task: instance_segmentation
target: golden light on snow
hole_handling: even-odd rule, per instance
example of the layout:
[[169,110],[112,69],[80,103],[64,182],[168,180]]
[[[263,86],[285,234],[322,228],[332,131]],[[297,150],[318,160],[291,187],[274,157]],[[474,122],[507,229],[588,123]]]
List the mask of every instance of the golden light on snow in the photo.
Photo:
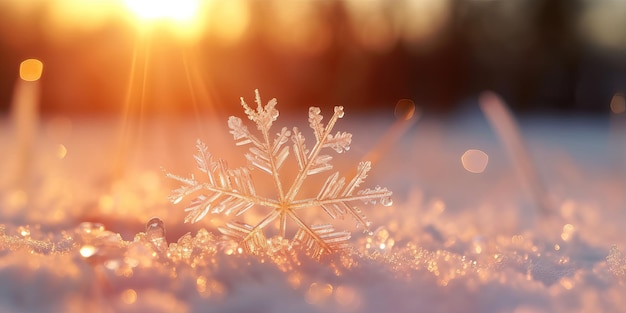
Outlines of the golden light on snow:
[[573,279],[566,277],[565,277],[561,279],[560,280],[559,282],[562,287],[567,290],[571,290],[574,286],[574,282]]
[[207,290],[207,279],[205,276],[201,275],[196,280],[196,287],[197,291],[201,294],[204,294]]
[[468,171],[472,173],[482,173],[486,168],[488,164],[489,159],[488,155],[484,152],[480,150],[474,149],[469,149],[462,155],[461,160],[463,167]]
[[[284,302],[283,306],[271,307],[279,311],[286,307],[298,311],[294,304],[311,304],[328,312],[380,312],[380,303],[407,310],[419,307],[427,311],[451,311],[464,305],[474,305],[489,309],[491,305],[462,297],[454,301],[446,301],[450,295],[460,292],[479,295],[497,290],[504,300],[514,300],[505,311],[522,312],[526,299],[541,301],[556,307],[575,296],[593,295],[591,307],[608,299],[620,305],[622,297],[612,300],[603,296],[622,290],[626,260],[618,248],[612,248],[605,262],[602,253],[606,239],[588,235],[600,230],[609,234],[620,226],[589,228],[599,225],[602,203],[583,203],[562,197],[552,219],[536,219],[540,227],[529,229],[517,222],[525,212],[514,199],[507,197],[505,203],[490,204],[491,197],[516,186],[502,184],[508,188],[489,189],[489,194],[473,195],[481,204],[459,203],[435,192],[423,193],[418,185],[407,201],[372,213],[370,218],[375,231],[362,234],[359,230],[346,244],[355,248],[319,259],[306,255],[302,245],[275,235],[281,229],[268,230],[273,237],[261,237],[255,232],[254,250],[220,235],[220,229],[210,228],[213,222],[183,225],[182,216],[164,218],[171,228],[169,242],[162,219],[149,220],[145,228],[134,222],[147,212],[177,211],[179,215],[191,211],[166,202],[170,187],[162,187],[163,174],[153,169],[141,169],[115,182],[99,175],[93,189],[84,188],[83,176],[95,175],[75,167],[80,177],[60,193],[58,171],[45,171],[36,177],[43,187],[24,185],[1,193],[7,212],[26,212],[15,219],[33,226],[1,226],[0,243],[7,252],[2,259],[5,275],[23,291],[38,283],[26,280],[32,272],[45,274],[46,282],[63,286],[72,297],[78,289],[88,286],[87,291],[75,297],[95,298],[95,305],[113,305],[109,311],[143,311],[147,306],[179,309],[170,311],[200,311],[209,307],[217,311],[244,311],[250,305]],[[90,168],[106,157],[91,147],[93,136],[85,136],[85,142],[75,142],[70,119],[48,121],[49,130],[57,129],[57,135],[47,134],[46,153],[64,159],[70,146],[72,159],[83,155]],[[460,157],[464,170],[483,173],[490,157],[482,150],[469,149]],[[394,112],[399,125],[408,126],[407,120],[416,119],[415,104],[409,99],[399,101]],[[29,218],[38,214],[52,216],[66,209],[68,224],[38,223]],[[335,193],[345,185],[343,179],[329,175],[326,186],[319,186],[323,193]],[[457,175],[460,149],[452,153],[441,153],[434,162],[456,165]],[[217,163],[214,174],[226,184],[248,176],[227,176],[221,172],[226,161]],[[455,177],[441,175],[452,197],[460,190],[448,185]],[[257,199],[258,203],[284,208],[284,204],[263,197]],[[394,159],[387,162],[403,171],[412,164]],[[236,235],[249,228],[233,222],[229,233]],[[373,187],[355,195],[359,197],[381,189]],[[56,276],[59,269],[68,272],[67,267],[77,274]],[[310,221],[296,216],[294,220],[299,227]],[[430,301],[418,303],[425,288]],[[387,171],[385,163],[380,161],[383,175],[396,175]],[[593,255],[581,265],[575,257]],[[83,123],[76,123],[76,134],[83,134]],[[95,222],[84,222],[74,230],[72,224],[93,218]],[[45,234],[52,224],[56,233],[63,226],[61,233]],[[270,109],[262,117],[279,116]],[[67,162],[53,162],[44,165],[60,164],[69,169]],[[82,199],[62,201],[66,195]],[[308,201],[316,205],[322,203],[316,198]],[[251,188],[252,182],[237,187]],[[193,206],[196,199],[184,199]],[[360,184],[360,179],[351,181],[354,186]],[[57,267],[43,273],[49,265]],[[232,195],[240,189],[228,189]],[[323,212],[312,211],[310,217]],[[24,255],[29,264],[26,272]],[[201,154],[205,145],[198,145]],[[108,231],[103,224],[113,226]]]
[[625,112],[626,110],[626,99],[623,93],[616,93],[612,98],[610,104],[610,108],[613,114],[620,114]]
[[18,228],[18,231],[21,236],[26,237],[30,236],[31,232],[29,227],[27,225],[26,227],[22,226]]
[[95,254],[96,250],[96,249],[94,246],[90,245],[85,245],[81,247],[79,252],[82,257],[86,258],[90,257]]
[[22,61],[20,65],[19,73],[22,80],[27,81],[35,81],[39,80],[42,74],[43,68],[43,64],[40,60],[36,59],[27,59]]
[[358,291],[354,288],[350,286],[344,285],[339,285],[335,290],[334,296],[337,303],[346,311],[357,311],[361,306],[361,297]]
[[574,231],[575,230],[573,225],[571,224],[567,224],[563,226],[563,229],[561,235],[561,239],[565,241],[569,241],[572,238]]
[[287,281],[290,286],[295,289],[300,287],[300,286],[302,282],[302,274],[298,271],[294,271],[292,274],[291,272],[287,278]]

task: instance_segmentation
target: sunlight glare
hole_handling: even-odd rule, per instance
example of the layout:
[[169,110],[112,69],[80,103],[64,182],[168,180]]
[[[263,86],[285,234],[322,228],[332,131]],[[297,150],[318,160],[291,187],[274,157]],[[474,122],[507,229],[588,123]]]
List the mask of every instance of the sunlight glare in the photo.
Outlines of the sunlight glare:
[[165,27],[180,39],[194,40],[199,38],[204,31],[206,19],[203,15],[204,9],[206,9],[207,0],[123,0],[127,10],[132,16],[140,30],[144,31],[161,30]]
[[200,8],[200,0],[125,0],[125,3],[129,10],[131,11],[141,19],[148,20],[157,20],[161,19],[166,20],[172,20],[182,22],[189,21],[195,18]]

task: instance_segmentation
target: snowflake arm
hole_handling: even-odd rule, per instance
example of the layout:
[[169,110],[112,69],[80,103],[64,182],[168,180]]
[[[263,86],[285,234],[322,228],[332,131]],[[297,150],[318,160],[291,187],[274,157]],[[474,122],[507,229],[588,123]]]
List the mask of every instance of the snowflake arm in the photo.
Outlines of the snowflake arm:
[[[334,109],[334,113],[326,127],[321,122],[322,118],[320,114],[320,109],[316,107],[311,107],[309,111],[309,116],[310,126],[314,131],[317,141],[314,147],[308,154],[306,150],[299,151],[296,153],[307,157],[301,160],[302,166],[288,192],[286,198],[289,201],[293,201],[305,179],[310,175],[311,168],[318,169],[313,172],[318,173],[328,170],[332,168],[328,162],[332,158],[329,156],[319,156],[321,149],[329,145],[341,147],[341,151],[348,150],[351,142],[351,136],[340,136],[340,140],[338,140],[330,134],[331,131],[338,119],[344,116],[343,107],[337,105]],[[302,136],[295,144],[294,149],[304,148],[304,141]],[[294,133],[297,131],[294,128]]]
[[253,254],[267,249],[267,239],[259,227],[255,230],[251,225],[244,223],[234,221],[232,222],[228,222],[225,227],[218,227],[218,229],[222,234],[239,242],[246,252]]
[[363,226],[364,230],[368,230],[369,222],[359,208],[350,203],[358,200],[362,201],[366,203],[374,203],[379,202],[385,205],[389,205],[390,197],[393,194],[385,188],[367,189],[358,191],[356,195],[352,194],[366,178],[368,172],[371,168],[371,162],[361,162],[357,169],[357,174],[346,186],[344,177],[339,178],[339,173],[337,172],[329,176],[315,199],[307,199],[299,201],[295,201],[292,206],[293,209],[300,209],[312,206],[320,206],[332,219],[348,214],[357,222],[357,226]]
[[280,200],[284,200],[284,194],[281,182],[279,176],[279,170],[289,153],[288,147],[283,147],[288,140],[290,133],[287,128],[283,128],[274,141],[270,142],[270,128],[279,115],[279,111],[275,107],[277,103],[277,99],[272,99],[263,107],[258,90],[255,90],[257,109],[255,110],[249,107],[246,103],[243,98],[240,98],[242,106],[248,118],[256,124],[258,130],[263,134],[263,139],[260,140],[250,134],[246,127],[238,117],[230,117],[229,122],[229,126],[233,135],[236,140],[240,140],[237,145],[245,145],[251,143],[254,145],[249,149],[250,153],[246,154],[246,158],[251,165],[271,175]]
[[292,140],[294,143],[293,147],[294,153],[300,169],[300,171],[304,172],[306,166],[306,176],[308,176],[323,172],[332,169],[332,165],[329,163],[332,159],[332,156],[326,155],[317,156],[315,160],[311,162],[308,161],[308,157],[309,151],[306,147],[304,142],[305,140],[298,128],[294,127],[293,132]]
[[318,259],[324,254],[344,250],[349,246],[347,242],[350,238],[350,233],[346,231],[335,231],[331,224],[325,224],[323,225],[314,225],[310,227],[303,228],[301,227],[294,237],[294,241],[301,245],[313,258]]
[[257,195],[249,172],[246,168],[234,169],[229,169],[225,161],[220,159],[216,161],[207,150],[206,145],[199,139],[196,144],[197,151],[194,157],[200,170],[206,174],[209,181],[205,183],[198,182],[194,176],[187,178],[168,173],[167,176],[184,184],[173,191],[169,198],[172,203],[178,203],[185,197],[200,190],[207,190],[207,194],[197,196],[184,210],[189,213],[185,218],[185,222],[196,223],[209,213],[220,213],[240,215],[256,204],[265,206],[278,207],[277,202]]

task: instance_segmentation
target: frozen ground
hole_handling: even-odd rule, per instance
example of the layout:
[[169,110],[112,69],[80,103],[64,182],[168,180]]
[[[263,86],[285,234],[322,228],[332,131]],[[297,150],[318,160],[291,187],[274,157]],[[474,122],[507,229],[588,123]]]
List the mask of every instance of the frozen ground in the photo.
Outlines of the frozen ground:
[[[125,141],[140,148],[120,148],[116,123],[104,119],[88,120],[47,119],[42,122],[40,140],[18,184],[2,178],[0,222],[4,226],[0,242],[0,312],[508,312],[622,312],[625,305],[626,259],[624,252],[626,212],[623,129],[620,121],[598,118],[524,118],[524,132],[551,205],[548,213],[540,213],[484,118],[470,114],[444,121],[422,120],[378,160],[366,183],[384,186],[394,191],[394,206],[363,206],[376,231],[370,235],[353,230],[352,251],[315,261],[295,248],[273,241],[269,251],[256,257],[240,253],[234,243],[221,240],[216,230],[225,220],[218,215],[194,224],[183,224],[183,207],[167,203],[166,195],[177,185],[165,177],[162,168],[178,173],[193,173],[193,151],[196,138],[203,138],[216,156],[226,158],[232,166],[245,165],[242,149],[235,147],[223,121],[205,123],[200,129],[189,121],[146,122],[141,132],[131,128],[124,135]],[[338,127],[355,135],[351,151],[336,160],[335,167],[352,168],[392,124],[389,120],[352,115],[347,107],[347,116]],[[488,168],[481,174],[468,173],[459,160],[466,149],[479,149],[489,154]],[[2,158],[7,168],[14,163],[10,129],[5,121],[0,137]],[[146,223],[155,215],[163,221],[166,233],[162,238],[159,227],[146,230]],[[337,228],[352,229],[352,221],[337,221]]]

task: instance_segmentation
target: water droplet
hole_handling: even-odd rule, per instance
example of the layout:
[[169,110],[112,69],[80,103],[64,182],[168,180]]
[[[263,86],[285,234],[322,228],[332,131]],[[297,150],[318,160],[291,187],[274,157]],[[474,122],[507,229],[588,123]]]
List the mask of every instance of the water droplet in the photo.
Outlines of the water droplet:
[[146,235],[147,239],[153,243],[157,250],[163,252],[167,249],[167,244],[165,236],[165,230],[163,221],[157,217],[153,217],[147,222],[146,227]]
[[385,197],[381,199],[380,202],[383,206],[391,206],[393,204],[393,200],[389,197]]
[[103,231],[104,233],[104,227],[103,225],[99,223],[84,222],[80,224],[78,228],[81,233],[84,234],[89,234],[95,236],[99,236]]

